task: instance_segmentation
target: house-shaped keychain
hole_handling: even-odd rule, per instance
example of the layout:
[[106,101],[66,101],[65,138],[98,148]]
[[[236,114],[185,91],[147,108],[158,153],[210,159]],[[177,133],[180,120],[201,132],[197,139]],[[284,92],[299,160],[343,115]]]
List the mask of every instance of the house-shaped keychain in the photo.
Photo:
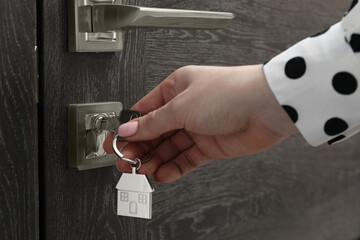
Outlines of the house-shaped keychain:
[[151,186],[148,180],[146,175],[136,173],[136,168],[132,167],[132,173],[123,173],[116,187],[118,191],[117,215],[142,218],[151,219],[152,215],[152,193],[154,190]]

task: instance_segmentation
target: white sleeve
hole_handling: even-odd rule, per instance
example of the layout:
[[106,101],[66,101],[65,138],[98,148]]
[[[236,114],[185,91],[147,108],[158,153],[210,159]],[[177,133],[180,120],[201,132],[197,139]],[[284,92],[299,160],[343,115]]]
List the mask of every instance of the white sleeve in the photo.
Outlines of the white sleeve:
[[360,91],[359,87],[360,75],[360,5],[355,0],[352,5],[351,10],[341,21],[328,29],[302,41],[280,54],[264,64],[264,70],[267,81],[280,104],[295,123],[300,132],[310,145],[317,146],[326,142],[332,144],[345,140],[360,131]]

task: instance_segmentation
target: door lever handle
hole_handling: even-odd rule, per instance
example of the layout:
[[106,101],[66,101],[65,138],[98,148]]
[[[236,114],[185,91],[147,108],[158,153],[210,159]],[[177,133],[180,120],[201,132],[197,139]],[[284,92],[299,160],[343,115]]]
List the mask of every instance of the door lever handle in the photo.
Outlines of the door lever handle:
[[225,12],[198,11],[170,9],[152,8],[126,5],[104,4],[99,5],[90,5],[79,7],[79,32],[104,32],[112,30],[120,30],[132,27],[147,27],[170,28],[212,29],[219,29],[224,27],[234,18],[234,14]]
[[122,31],[127,28],[144,27],[173,28],[204,29],[217,29],[225,27],[236,16],[232,13],[220,12],[184,10],[141,7],[121,4],[121,0],[69,0],[69,19],[68,23],[69,48],[70,52],[113,52],[122,51],[123,47],[122,35]]

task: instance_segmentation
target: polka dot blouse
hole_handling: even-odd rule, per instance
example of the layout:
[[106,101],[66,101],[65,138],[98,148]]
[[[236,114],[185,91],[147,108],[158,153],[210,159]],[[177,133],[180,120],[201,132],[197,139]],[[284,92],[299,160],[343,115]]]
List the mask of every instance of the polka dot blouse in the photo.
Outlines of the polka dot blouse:
[[278,101],[286,111],[308,143],[315,146],[325,143],[333,144],[344,140],[354,135],[360,131],[360,91],[359,87],[360,75],[360,5],[357,0],[352,3],[351,8],[342,20],[328,29],[302,41],[272,59],[264,65],[265,76]]

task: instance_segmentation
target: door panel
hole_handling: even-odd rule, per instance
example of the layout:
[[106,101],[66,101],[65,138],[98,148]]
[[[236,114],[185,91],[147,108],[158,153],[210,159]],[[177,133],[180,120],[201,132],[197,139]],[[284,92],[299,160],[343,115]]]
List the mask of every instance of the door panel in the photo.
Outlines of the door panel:
[[0,98],[2,102],[0,106],[0,202],[0,239],[37,239],[39,234],[38,213],[38,144],[36,92],[36,70],[34,49],[36,44],[36,11],[35,0],[22,1],[15,0],[11,1],[0,1],[0,87]]
[[[43,2],[44,41],[43,60],[44,61],[42,98],[44,102],[44,146],[43,173],[46,184],[43,190],[46,197],[43,202],[45,210],[45,229],[42,229],[45,239],[123,239],[141,239],[146,228],[145,221],[130,220],[116,217],[116,192],[115,185],[121,176],[114,167],[110,167],[80,172],[77,170],[68,168],[67,157],[67,106],[72,103],[106,102],[111,101],[121,101],[128,107],[139,99],[144,93],[145,40],[146,34],[145,30],[127,31],[124,37],[125,45],[123,53],[69,53],[67,45],[67,1],[47,0]],[[143,1],[133,1],[126,3],[145,5]]]
[[353,239],[360,235],[360,163],[359,136],[333,147],[312,148],[305,143],[301,136],[292,137],[270,150],[260,154],[239,159],[216,161],[195,171],[177,182],[169,184],[153,184],[156,190],[153,196],[153,220],[134,219],[116,216],[116,192],[115,185],[120,175],[114,167],[79,172],[67,167],[67,125],[66,106],[72,103],[122,101],[126,107],[130,107],[178,67],[191,64],[228,66],[261,63],[303,38],[319,31],[339,20],[349,5],[350,1],[330,0],[278,1],[262,0],[251,1],[239,0],[218,1],[212,0],[173,0],[125,1],[126,4],[159,7],[236,12],[237,18],[227,29],[214,31],[195,30],[143,29],[125,31],[123,53],[106,53],[92,54],[68,53],[67,42],[67,10],[66,1],[44,0],[43,5],[44,35],[42,93],[44,117],[43,176],[45,180],[43,204],[45,208],[44,221],[44,236],[49,239],[253,239]]
[[[321,239],[354,239],[360,235],[360,171],[360,152],[357,146],[360,140],[360,136],[336,146],[315,148],[308,146],[300,135],[290,138],[271,150],[257,155],[230,161],[218,161],[201,168],[175,183],[157,186],[153,213],[154,218],[147,226],[149,239]],[[152,6],[201,9],[205,5],[214,10],[235,11],[237,17],[227,30],[216,31],[147,30],[147,47],[146,90],[149,91],[176,68],[190,64],[213,65],[223,65],[228,66],[260,63],[282,51],[292,44],[329,26],[340,20],[351,1],[316,1],[312,0],[300,1],[222,1],[159,1],[146,2]]]

